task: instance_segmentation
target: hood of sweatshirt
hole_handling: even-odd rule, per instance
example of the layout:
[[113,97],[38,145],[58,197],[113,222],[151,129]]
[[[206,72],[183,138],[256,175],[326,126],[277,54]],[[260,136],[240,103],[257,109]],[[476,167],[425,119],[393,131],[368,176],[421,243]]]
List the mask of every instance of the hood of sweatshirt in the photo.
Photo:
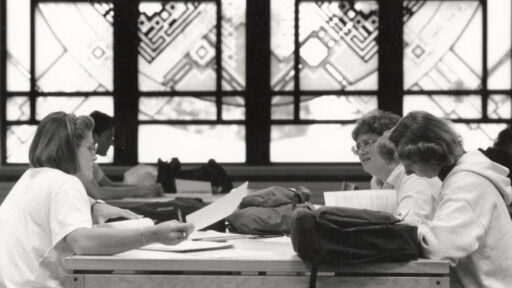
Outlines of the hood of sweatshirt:
[[488,159],[485,155],[478,151],[470,151],[460,157],[452,171],[447,175],[450,175],[461,172],[471,172],[482,176],[489,180],[497,188],[507,205],[510,205],[512,200],[512,189],[510,179],[506,176],[510,173],[507,168]]

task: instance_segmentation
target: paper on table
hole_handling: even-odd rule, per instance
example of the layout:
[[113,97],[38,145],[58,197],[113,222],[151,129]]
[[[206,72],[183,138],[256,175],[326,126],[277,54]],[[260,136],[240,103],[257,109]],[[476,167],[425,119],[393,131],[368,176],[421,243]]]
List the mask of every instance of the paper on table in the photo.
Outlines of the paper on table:
[[371,210],[384,211],[394,214],[398,206],[397,194],[395,190],[354,190],[351,191],[324,192],[324,200],[326,206],[335,206],[357,208],[363,208]]
[[158,243],[155,243],[141,247],[138,249],[147,250],[159,251],[174,252],[187,252],[209,250],[229,248],[233,246],[231,243],[223,242],[194,241],[186,240],[176,245],[166,245]]
[[207,181],[189,180],[176,178],[175,181],[176,189],[177,193],[212,193],[211,183]]
[[212,203],[186,216],[186,223],[193,223],[197,230],[204,228],[232,214],[239,205],[243,197],[247,195],[248,182],[245,183],[234,189],[229,193]]
[[96,225],[96,227],[98,227],[105,228],[103,227],[112,228],[122,228],[120,229],[136,228],[154,226],[154,221],[148,218],[141,218],[139,219],[135,219],[119,221],[112,222]]

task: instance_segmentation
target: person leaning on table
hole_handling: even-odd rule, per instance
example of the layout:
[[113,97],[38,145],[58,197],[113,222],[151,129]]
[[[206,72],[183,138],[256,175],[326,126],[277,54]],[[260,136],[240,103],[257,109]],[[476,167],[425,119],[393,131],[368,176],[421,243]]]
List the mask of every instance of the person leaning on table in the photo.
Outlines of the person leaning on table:
[[39,125],[29,149],[29,159],[31,167],[21,176],[0,207],[0,287],[63,287],[65,276],[63,262],[65,257],[74,254],[114,254],[156,242],[173,245],[183,241],[193,229],[193,225],[169,221],[152,227],[129,229],[121,229],[94,227],[91,215],[91,204],[84,187],[77,176],[87,179],[92,179],[92,167],[95,159],[93,138],[91,133],[94,123],[89,116],[76,116],[62,112],[54,112],[45,117]]
[[[81,179],[90,197],[103,200],[124,198],[125,197],[155,197],[163,193],[163,189],[159,183],[147,185],[132,185],[119,182],[113,181],[104,174],[101,168],[98,164],[94,163],[93,168],[93,179]],[[114,141],[114,134],[116,123],[115,119],[104,113],[95,111],[90,114],[95,123],[92,133],[93,138],[97,155],[106,156],[107,152]]]
[[403,166],[396,160],[385,161],[376,151],[375,144],[380,137],[387,131],[393,128],[400,121],[400,116],[387,111],[375,110],[364,115],[356,122],[355,127],[352,132],[352,137],[357,144],[351,149],[359,158],[364,171],[372,175],[371,184],[371,189],[392,189],[396,190],[398,199],[398,206],[396,210],[396,216],[408,224],[414,225],[425,219],[431,219],[441,186],[440,180],[436,178],[428,179],[417,176],[413,174],[407,175]]
[[512,190],[508,176],[508,169],[491,161],[478,151],[465,152],[459,137],[447,122],[423,111],[415,111],[408,114],[401,120],[388,136],[380,138],[377,144],[378,151],[384,159],[400,161],[404,165],[407,174],[415,174],[422,177],[431,178],[438,177],[443,181],[438,203],[435,208],[433,219],[418,225],[418,238],[425,256],[429,258],[448,260],[453,267],[459,281],[466,288],[512,288],[512,224],[506,207],[512,200]]

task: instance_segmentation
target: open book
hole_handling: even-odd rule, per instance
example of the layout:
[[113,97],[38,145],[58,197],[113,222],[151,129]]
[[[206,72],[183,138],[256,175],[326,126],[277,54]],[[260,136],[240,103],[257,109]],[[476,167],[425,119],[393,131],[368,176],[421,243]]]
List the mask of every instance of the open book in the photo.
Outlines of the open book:
[[324,192],[325,206],[333,206],[357,208],[362,208],[371,210],[384,211],[394,214],[398,206],[397,194],[395,190],[355,190],[351,191],[346,191]]

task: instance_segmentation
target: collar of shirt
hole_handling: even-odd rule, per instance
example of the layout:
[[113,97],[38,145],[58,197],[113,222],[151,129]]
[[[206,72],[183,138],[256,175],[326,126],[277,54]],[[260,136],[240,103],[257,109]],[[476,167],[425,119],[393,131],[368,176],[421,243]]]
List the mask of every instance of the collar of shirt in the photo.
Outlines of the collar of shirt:
[[389,176],[387,180],[383,182],[379,179],[375,177],[372,179],[374,182],[378,189],[395,189],[398,185],[400,183],[400,179],[402,178],[405,173],[405,169],[404,169],[403,165],[399,164],[392,172]]

